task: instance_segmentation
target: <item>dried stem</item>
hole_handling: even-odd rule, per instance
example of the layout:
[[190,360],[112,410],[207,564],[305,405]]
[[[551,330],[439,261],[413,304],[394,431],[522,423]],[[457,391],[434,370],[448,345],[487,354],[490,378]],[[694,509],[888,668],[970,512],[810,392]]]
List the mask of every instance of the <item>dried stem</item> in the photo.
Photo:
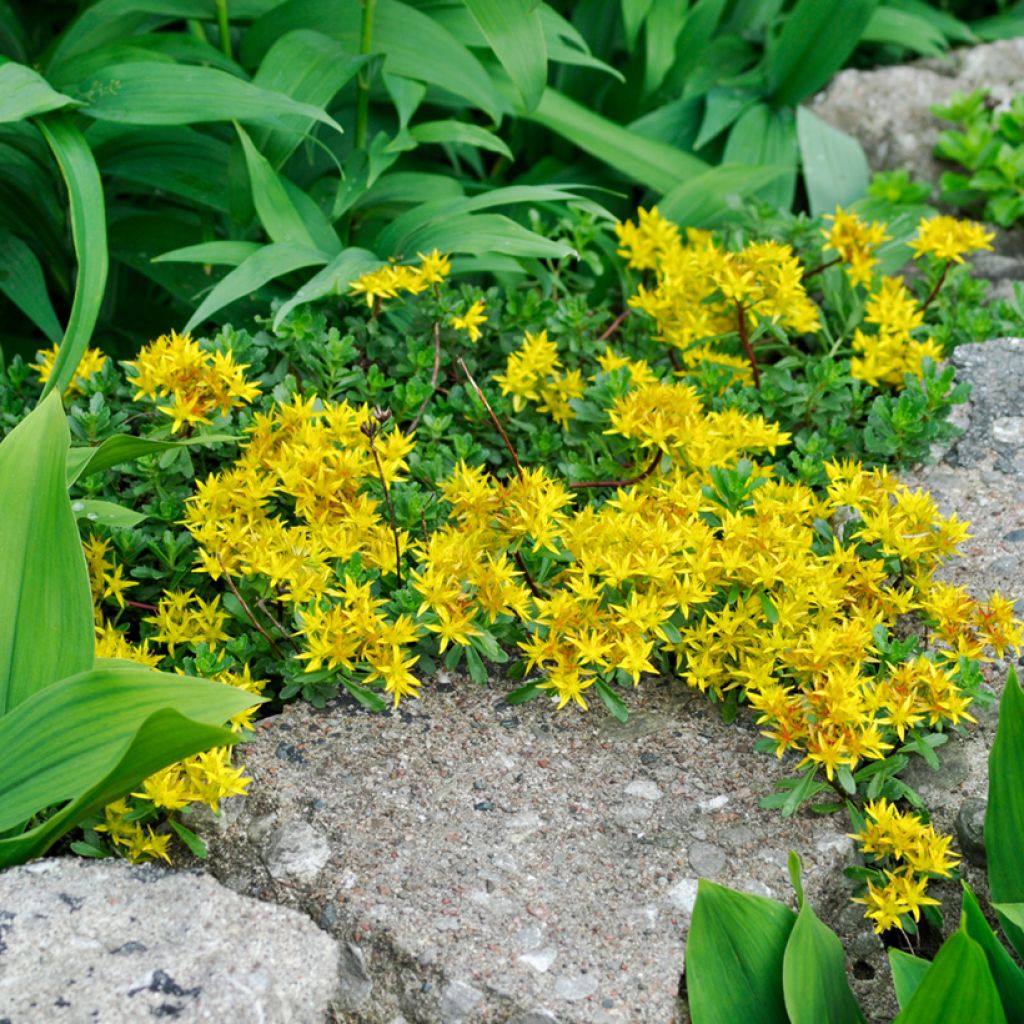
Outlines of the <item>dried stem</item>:
[[681,361],[678,351],[671,346],[668,350],[668,356],[673,368],[677,373],[682,372],[684,368]]
[[215,556],[229,588],[258,632],[265,638],[279,659],[284,660],[284,655],[274,640],[256,618],[252,610],[240,593],[225,565],[219,553]]
[[633,485],[641,482],[650,476],[658,466],[663,456],[662,450],[657,449],[654,458],[640,474],[632,478],[615,480],[571,482],[568,486],[572,489],[623,487]]
[[924,313],[937,296],[945,280],[951,265],[951,261],[946,261],[939,276],[930,292],[920,307],[920,312]]
[[439,321],[435,321],[433,325],[434,347],[434,359],[430,385],[431,389],[413,420],[405,431],[406,435],[411,435],[420,422],[429,404],[437,390],[440,370],[441,352],[440,327]]
[[513,459],[518,475],[522,478],[524,473],[517,454],[509,438],[489,403],[486,397],[468,370],[463,359],[459,356],[458,363],[470,384],[484,405],[494,425],[503,439],[506,447]]
[[[382,486],[394,540],[396,561],[396,569],[397,589],[402,587],[400,541],[395,514],[379,454],[375,446],[374,439],[378,429],[377,424],[368,421],[361,426],[363,433],[367,436],[370,449],[374,459]],[[374,410],[379,422],[383,422],[390,417],[390,412],[386,410]]]
[[277,618],[267,606],[263,598],[257,600],[257,605],[278,630],[283,638],[287,639],[294,649],[298,652],[298,646],[295,641],[293,636]]
[[751,366],[754,384],[756,388],[760,389],[760,372],[748,333],[745,312],[745,308],[741,302],[737,302],[736,306],[737,312],[737,328],[740,340]]
[[159,608],[155,605],[126,598],[124,598],[125,604],[130,607],[151,612],[158,612]]
[[631,315],[632,310],[628,308],[617,316],[605,331],[598,337],[597,341],[605,341],[615,334],[624,321]]

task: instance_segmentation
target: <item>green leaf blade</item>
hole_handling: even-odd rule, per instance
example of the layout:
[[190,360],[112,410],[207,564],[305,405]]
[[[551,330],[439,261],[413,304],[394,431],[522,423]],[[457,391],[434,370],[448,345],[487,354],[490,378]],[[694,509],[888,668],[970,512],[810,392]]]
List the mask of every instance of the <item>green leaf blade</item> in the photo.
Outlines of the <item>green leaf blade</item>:
[[0,443],[0,614],[0,716],[4,716],[56,680],[91,668],[94,660],[94,643],[92,602],[84,556],[66,488],[66,455],[71,437],[58,394],[51,394]]

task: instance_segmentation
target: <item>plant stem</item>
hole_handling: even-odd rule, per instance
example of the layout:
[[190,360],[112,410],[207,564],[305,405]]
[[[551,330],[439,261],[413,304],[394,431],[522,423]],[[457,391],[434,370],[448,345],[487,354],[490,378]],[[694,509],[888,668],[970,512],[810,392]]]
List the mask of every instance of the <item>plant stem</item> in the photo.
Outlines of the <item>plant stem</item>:
[[514,556],[515,561],[525,577],[528,587],[534,597],[543,597],[542,593],[530,572],[521,553],[517,551]]
[[230,26],[228,6],[228,0],[215,0],[215,5],[217,13],[221,48],[226,57],[233,59],[232,48],[230,34]]
[[930,292],[920,307],[920,312],[924,313],[937,296],[945,280],[951,265],[951,261],[946,261],[939,276]]
[[396,577],[397,581],[396,588],[401,588],[402,584],[401,569],[401,555],[399,534],[394,510],[379,454],[374,441],[375,429],[369,430],[365,428],[370,424],[364,424],[364,432],[368,438],[369,446],[377,468],[379,478],[381,482],[394,540],[396,563]]
[[518,456],[505,431],[484,394],[468,370],[463,359],[459,356],[458,363],[468,381],[484,405],[492,421],[502,438],[513,459],[517,473],[521,479],[524,475]]
[[433,326],[434,346],[434,359],[431,380],[431,389],[411,423],[405,431],[406,436],[411,435],[418,425],[428,405],[436,392],[439,377],[441,353],[440,328],[440,321],[435,321]]
[[125,599],[125,604],[130,607],[151,612],[156,612],[160,609],[155,605],[126,598]]
[[805,271],[801,278],[801,282],[806,282],[807,280],[823,271],[842,262],[842,257],[835,257],[816,266],[810,269]]
[[736,305],[737,313],[737,328],[740,340],[751,366],[754,384],[756,388],[760,389],[760,374],[753,348],[748,335],[744,305],[738,301]]
[[226,569],[224,562],[218,552],[215,556],[229,588],[245,612],[252,624],[266,640],[279,659],[284,660],[285,656],[273,639],[256,618],[252,610],[240,593],[231,576]]
[[630,486],[641,482],[653,473],[661,461],[663,454],[661,450],[657,449],[654,458],[640,474],[628,479],[572,482],[568,484],[570,489],[580,489],[618,487]]
[[628,308],[617,316],[605,331],[598,337],[597,341],[604,341],[614,335],[622,324],[631,314],[632,310]]
[[[354,145],[357,150],[365,149],[368,129],[370,89],[370,76],[365,64],[359,71],[357,79],[357,100],[356,123]],[[363,0],[360,45],[360,54],[369,56],[372,46],[373,26],[376,0]]]

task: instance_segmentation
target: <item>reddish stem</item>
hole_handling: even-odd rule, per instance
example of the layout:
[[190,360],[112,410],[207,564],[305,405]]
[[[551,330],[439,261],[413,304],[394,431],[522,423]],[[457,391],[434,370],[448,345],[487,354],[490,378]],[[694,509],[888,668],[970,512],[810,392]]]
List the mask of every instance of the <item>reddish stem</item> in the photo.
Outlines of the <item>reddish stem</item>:
[[610,487],[623,487],[633,485],[641,482],[652,474],[659,464],[663,456],[662,450],[658,449],[653,460],[639,475],[629,479],[573,482],[568,485],[571,489],[603,488]]
[[617,316],[605,331],[598,337],[597,341],[605,341],[614,335],[625,320],[630,316],[632,311],[627,308]]
[[486,397],[468,370],[463,359],[459,356],[458,364],[472,387],[484,405],[494,425],[503,439],[506,447],[513,459],[518,475],[522,478],[524,474],[517,454],[509,438],[489,403]]
[[739,337],[751,367],[755,387],[760,389],[760,374],[753,348],[748,335],[745,314],[745,309],[742,303],[737,302],[737,326]]

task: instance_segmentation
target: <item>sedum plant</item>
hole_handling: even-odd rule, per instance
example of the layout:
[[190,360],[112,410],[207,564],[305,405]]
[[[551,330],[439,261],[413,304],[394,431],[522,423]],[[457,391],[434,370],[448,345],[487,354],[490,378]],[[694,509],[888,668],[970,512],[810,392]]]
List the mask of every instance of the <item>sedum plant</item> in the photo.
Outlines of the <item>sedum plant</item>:
[[[748,705],[759,715],[766,749],[794,757],[795,775],[773,802],[789,814],[807,800],[822,810],[907,796],[899,774],[914,755],[933,759],[948,730],[965,724],[980,692],[977,660],[1020,642],[1020,625],[999,595],[981,603],[933,578],[967,530],[870,462],[867,429],[878,402],[892,409],[924,382],[934,392],[938,430],[951,383],[902,353],[943,317],[942,292],[958,275],[937,261],[927,279],[901,283],[899,322],[863,317],[895,291],[850,239],[870,229],[851,216],[815,226],[800,255],[785,242],[700,234],[691,240],[654,213],[621,230],[624,256],[700,262],[704,290],[673,294],[666,269],[643,269],[635,303],[651,313],[593,309],[575,294],[547,295],[540,289],[481,290],[452,284],[449,259],[435,252],[367,272],[354,283],[335,327],[316,311],[282,305],[253,333],[227,329],[211,340],[170,333],[146,346],[121,368],[95,354],[75,375],[68,396],[73,432],[91,448],[90,463],[112,467],[127,444],[152,446],[144,456],[106,476],[80,476],[74,497],[95,515],[83,521],[94,597],[106,642],[128,644],[160,666],[208,676],[248,671],[279,701],[300,695],[321,704],[342,690],[374,710],[426,693],[435,668],[464,666],[479,684],[507,664],[512,702],[544,697],[584,710],[596,699],[620,718],[628,713],[623,693],[649,673],[675,673],[716,700],[729,718]],[[816,398],[826,412],[840,388],[863,396],[860,421],[826,453],[815,422],[775,421],[760,412],[774,368],[786,362],[794,384],[805,388],[825,366],[833,376]],[[849,377],[857,332],[886,339],[901,360],[902,389],[879,372],[869,381]],[[0,406],[8,416],[32,393],[32,370],[12,362]],[[697,334],[691,347],[668,336],[689,315]],[[815,274],[827,241],[844,261]],[[894,638],[910,614],[916,618],[912,637]],[[36,374],[49,375],[53,354],[42,354]],[[960,237],[947,225],[943,252]],[[126,442],[128,425],[147,436]]]
[[955,94],[947,105],[932,107],[933,114],[957,126],[941,133],[935,148],[935,156],[960,166],[964,170],[944,172],[940,180],[941,198],[944,203],[972,211],[979,210],[987,222],[1009,229],[1024,216],[1024,96],[1016,96],[1005,109],[993,101],[986,90],[977,90],[969,94]]
[[[791,853],[790,868],[798,903],[797,914],[781,903],[701,881],[687,943],[686,974],[690,1013],[693,1024],[727,1024],[740,1019],[771,1024],[854,1024],[865,1019],[847,983],[843,950],[839,938],[816,916],[801,891],[798,859]],[[940,1024],[959,1020],[988,1024],[1020,1024],[1024,1019],[1024,971],[996,935],[972,890],[964,883],[959,927],[929,962],[893,947],[888,951],[900,1011],[895,1024]],[[1020,838],[1024,820],[1024,697],[1015,670],[1011,670],[1002,698],[998,729],[989,760],[989,798],[984,825],[991,905],[1007,942],[1018,958],[1024,956],[1024,882],[1020,869]]]
[[[68,427],[58,394],[52,393],[0,443],[0,475],[5,483],[0,500],[0,558],[2,618],[0,629],[0,746],[5,752],[0,768],[0,866],[9,866],[42,854],[65,833],[167,765],[213,747],[224,748],[238,741],[222,724],[261,699],[215,682],[157,672],[122,659],[116,649],[97,657],[87,569],[67,488]],[[135,835],[139,854],[152,855],[161,845],[152,833]]]

